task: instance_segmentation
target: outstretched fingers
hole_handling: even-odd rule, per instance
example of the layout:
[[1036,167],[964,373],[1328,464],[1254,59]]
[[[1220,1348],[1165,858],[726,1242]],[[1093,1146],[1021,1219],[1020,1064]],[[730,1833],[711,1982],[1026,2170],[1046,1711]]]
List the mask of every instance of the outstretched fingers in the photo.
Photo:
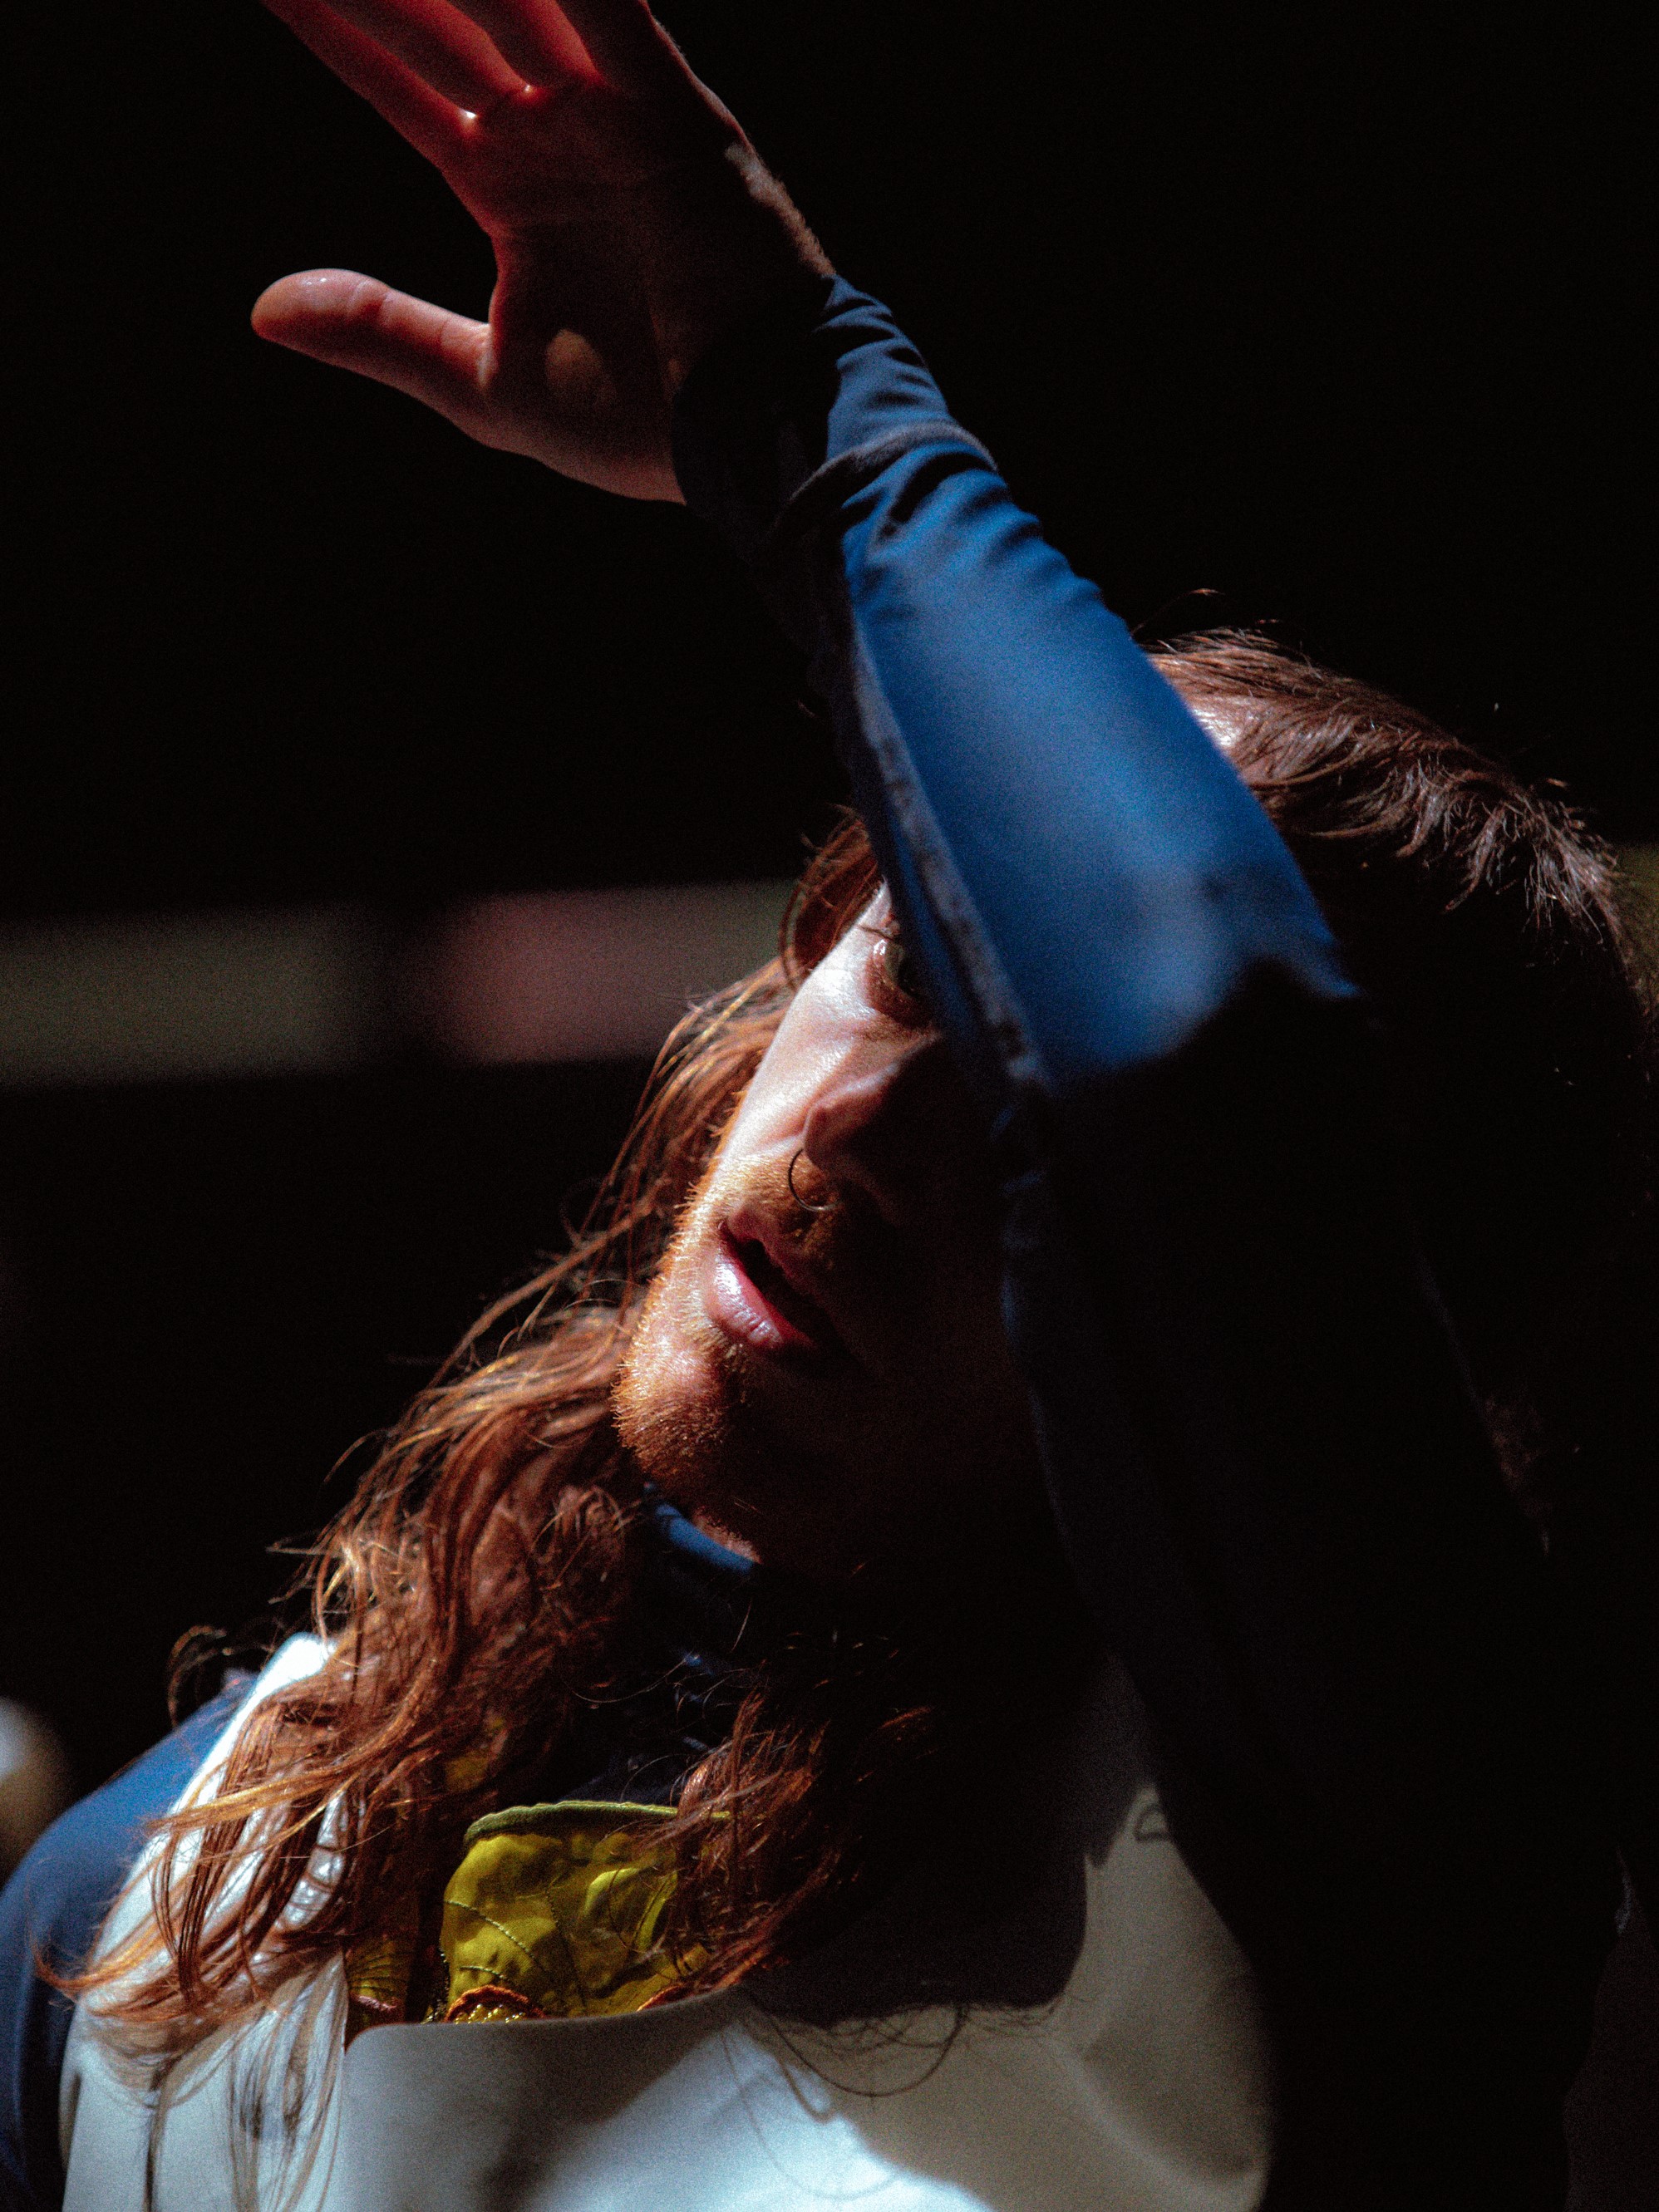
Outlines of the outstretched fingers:
[[511,64],[466,9],[449,4],[449,0],[330,0],[330,3],[362,31],[395,54],[428,84],[465,108],[481,112],[522,88],[526,74]]
[[317,270],[284,277],[262,294],[252,313],[258,334],[326,363],[349,368],[422,401],[470,434],[493,443],[481,380],[489,345],[488,325],[396,291],[375,279],[343,270]]
[[547,0],[454,0],[456,3],[489,39],[503,60],[529,82],[544,86],[573,77],[591,81],[595,73],[592,63],[560,9]]
[[647,0],[563,0],[562,10],[605,77],[619,89],[643,95],[671,81],[689,79],[690,74],[677,47],[655,19]]
[[302,42],[351,89],[363,97],[416,149],[441,167],[460,152],[464,143],[463,103],[441,96],[412,70],[319,0],[263,0],[267,9],[291,28]]
[[664,82],[665,63],[676,55],[644,0],[455,0],[491,36],[502,55],[536,82],[545,82],[552,70],[591,78],[595,73],[617,90],[638,95],[659,88]]

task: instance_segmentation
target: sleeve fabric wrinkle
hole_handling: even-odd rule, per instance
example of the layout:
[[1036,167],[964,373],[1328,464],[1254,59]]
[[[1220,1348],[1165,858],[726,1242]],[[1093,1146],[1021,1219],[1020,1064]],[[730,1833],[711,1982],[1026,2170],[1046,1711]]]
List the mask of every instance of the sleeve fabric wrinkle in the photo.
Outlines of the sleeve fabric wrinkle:
[[837,280],[810,325],[797,310],[735,331],[692,372],[676,406],[675,459],[685,496],[747,562],[829,705],[858,803],[953,1052],[981,1105],[1004,1184],[1006,1319],[1031,1391],[1057,1517],[1079,1579],[1160,1727],[1169,1805],[1188,1856],[1264,1976],[1285,2063],[1285,2171],[1338,2108],[1386,2203],[1560,2203],[1559,2100],[1582,2055],[1616,1879],[1596,1792],[1578,1766],[1542,1559],[1507,1497],[1399,1191],[1379,1042],[1322,915],[1267,817],[1175,693],[1015,501],[883,307]]
[[1282,966],[1315,996],[1349,995],[1331,935],[1282,844],[1199,725],[1086,582],[1076,576],[1008,495],[983,447],[952,422],[920,357],[877,304],[838,282],[812,331],[746,332],[690,379],[677,414],[676,455],[688,499],[759,569],[757,580],[785,626],[811,656],[813,681],[831,702],[872,834],[897,881],[916,870],[924,896],[903,918],[924,932],[943,909],[952,924],[933,953],[955,964],[953,1042],[974,1060],[988,1029],[997,1049],[981,1071],[993,1109],[1024,1087],[1051,1096],[1160,1054],[1214,1011],[1250,966]]

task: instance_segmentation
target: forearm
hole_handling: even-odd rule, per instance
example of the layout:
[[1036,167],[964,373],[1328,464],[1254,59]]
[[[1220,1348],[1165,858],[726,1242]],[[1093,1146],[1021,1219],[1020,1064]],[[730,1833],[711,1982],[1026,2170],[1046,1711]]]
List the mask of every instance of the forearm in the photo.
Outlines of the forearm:
[[814,683],[829,701],[861,808],[936,991],[952,1042],[994,1120],[1033,1092],[1054,1100],[1168,1054],[1216,1013],[1253,969],[1269,966],[1315,1000],[1347,994],[1330,935],[1281,841],[1206,734],[1089,585],[1074,574],[1010,497],[986,452],[954,422],[925,366],[882,307],[839,283],[811,333],[787,320],[737,334],[696,372],[679,406],[675,452],[687,498],[745,556],[781,618],[811,655]]

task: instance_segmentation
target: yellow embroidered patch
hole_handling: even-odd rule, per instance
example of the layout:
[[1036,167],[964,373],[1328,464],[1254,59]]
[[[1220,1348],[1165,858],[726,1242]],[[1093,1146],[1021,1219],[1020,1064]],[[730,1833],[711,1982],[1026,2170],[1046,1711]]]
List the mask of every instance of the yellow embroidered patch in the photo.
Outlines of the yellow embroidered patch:
[[682,1978],[683,1966],[660,1951],[657,1931],[677,1882],[672,1856],[643,1838],[641,1831],[672,1817],[672,1808],[568,1799],[555,1805],[507,1808],[478,1820],[465,1832],[465,1856],[445,1891],[439,1944],[448,1974],[447,2019],[602,2016],[638,2010]]

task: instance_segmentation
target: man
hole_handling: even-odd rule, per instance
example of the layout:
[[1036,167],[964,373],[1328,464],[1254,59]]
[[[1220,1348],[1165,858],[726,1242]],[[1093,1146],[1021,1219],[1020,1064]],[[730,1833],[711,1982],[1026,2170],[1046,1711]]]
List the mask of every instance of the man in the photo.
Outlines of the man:
[[[1648,1493],[1617,1456],[1643,1424],[1575,1339],[1618,1249],[1626,1291],[1646,1263],[1644,1018],[1599,860],[1571,825],[1391,702],[1234,640],[1149,662],[1020,513],[883,308],[836,280],[777,185],[636,0],[281,0],[276,10],[438,164],[495,241],[501,278],[486,326],[332,271],[285,280],[255,311],[264,334],[416,393],[477,436],[624,495],[686,498],[728,536],[811,659],[844,744],[860,817],[808,872],[781,961],[701,1015],[669,1058],[592,1231],[413,1411],[319,1558],[317,1638],[301,1638],[19,1877],[12,1948],[43,1944],[78,2001],[72,2022],[37,1982],[17,2007],[14,2156],[26,2203],[500,2203],[792,2206],[850,2192],[885,2207],[1560,2204],[1560,2121],[1617,1896],[1614,1836],[1640,1877],[1652,1807],[1630,1752],[1651,1683],[1633,1605],[1576,1620],[1613,1526],[1649,1540]],[[1281,821],[1396,1043],[1385,1055],[1320,906],[1226,750]],[[1549,1563],[1503,1477],[1547,1525]],[[169,1812],[135,1880],[143,1820]],[[1461,1340],[1424,1267],[1414,1210]]]

